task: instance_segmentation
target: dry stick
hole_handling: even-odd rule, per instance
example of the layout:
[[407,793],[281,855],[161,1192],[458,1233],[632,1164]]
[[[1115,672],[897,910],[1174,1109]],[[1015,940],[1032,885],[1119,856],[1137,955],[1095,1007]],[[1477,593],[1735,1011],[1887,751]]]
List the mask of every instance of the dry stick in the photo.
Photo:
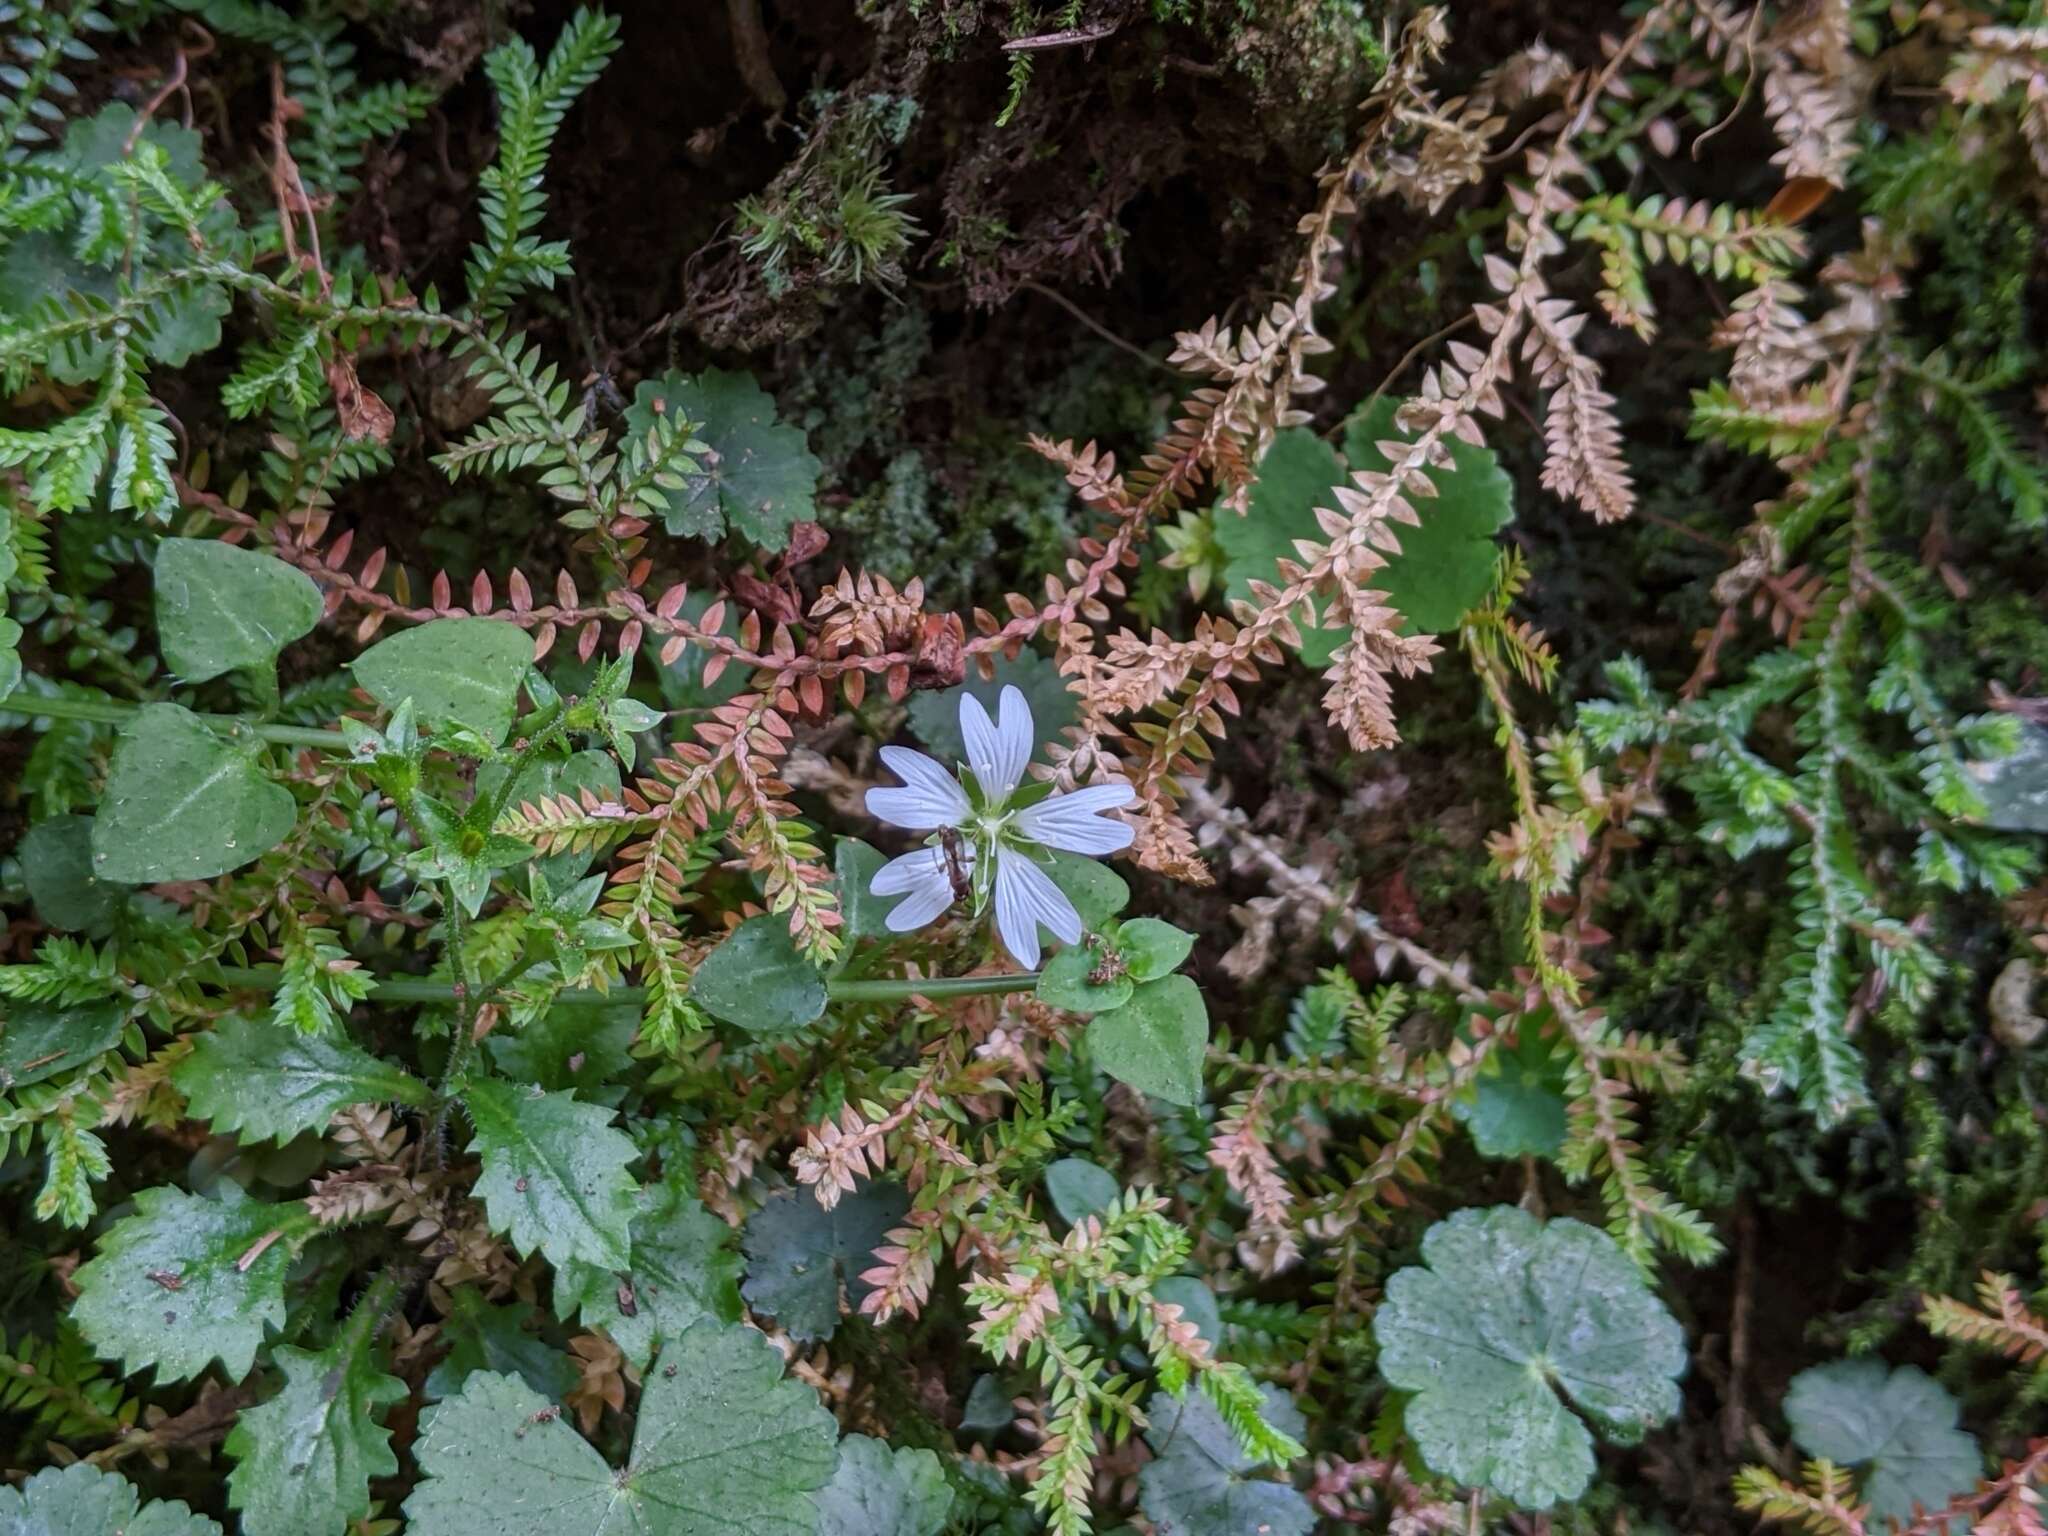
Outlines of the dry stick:
[[1346,927],[1364,934],[1376,944],[1392,948],[1414,969],[1422,986],[1443,986],[1474,1006],[1489,1002],[1487,991],[1459,975],[1456,969],[1425,948],[1385,928],[1375,913],[1340,901],[1328,885],[1294,866],[1270,840],[1242,823],[1242,813],[1222,802],[1205,783],[1188,783],[1184,804],[1197,821],[1219,826],[1248,854],[1279,891],[1314,903],[1326,910],[1339,912],[1339,933]]

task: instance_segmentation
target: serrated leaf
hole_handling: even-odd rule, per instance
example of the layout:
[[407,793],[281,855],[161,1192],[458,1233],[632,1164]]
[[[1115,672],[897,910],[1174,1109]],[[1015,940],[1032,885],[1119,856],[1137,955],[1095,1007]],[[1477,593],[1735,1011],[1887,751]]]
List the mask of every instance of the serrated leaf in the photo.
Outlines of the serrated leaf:
[[289,789],[270,781],[253,752],[222,738],[182,705],[160,703],[145,705],[122,730],[92,833],[94,869],[100,879],[133,884],[207,879],[250,863],[288,835],[297,820],[297,805]]
[[449,1292],[449,1311],[439,1324],[441,1340],[450,1347],[428,1376],[422,1390],[425,1401],[434,1402],[459,1393],[471,1374],[480,1371],[518,1377],[545,1398],[560,1399],[572,1389],[580,1374],[570,1357],[524,1325],[538,1313],[531,1304],[493,1305],[474,1286],[463,1286]]
[[1079,1158],[1067,1158],[1054,1161],[1046,1167],[1044,1175],[1048,1196],[1058,1214],[1070,1226],[1113,1205],[1121,1197],[1121,1187],[1115,1176],[1091,1161]]
[[[1157,1392],[1148,1405],[1146,1439],[1155,1456],[1140,1472],[1140,1507],[1161,1532],[1182,1536],[1307,1536],[1315,1528],[1315,1515],[1307,1500],[1288,1483],[1257,1474],[1259,1463],[1244,1452],[1216,1407],[1197,1391],[1179,1397]],[[1298,1440],[1304,1432],[1304,1419],[1284,1392],[1267,1385],[1262,1416],[1271,1425]]]
[[45,1468],[16,1488],[0,1485],[0,1532],[7,1536],[209,1536],[221,1536],[221,1527],[212,1519],[194,1513],[182,1501],[164,1500],[142,1503],[136,1489],[125,1478],[82,1461],[63,1468]]
[[1982,1473],[1982,1457],[1974,1437],[1958,1427],[1959,1403],[1938,1382],[1914,1366],[1888,1370],[1883,1360],[1865,1357],[1837,1361],[1805,1370],[1793,1378],[1782,1406],[1794,1438],[1809,1456],[1826,1458],[1841,1466],[1862,1470],[1860,1493],[1878,1519],[1911,1522],[1917,1505],[1932,1510],[1976,1486]]
[[97,932],[118,909],[125,894],[119,885],[96,877],[92,857],[92,818],[81,814],[52,817],[28,829],[18,850],[25,885],[39,916],[53,928],[75,932]]
[[672,535],[715,539],[731,528],[770,552],[785,548],[792,523],[813,516],[815,490],[823,466],[809,451],[802,429],[777,423],[775,401],[747,374],[711,369],[693,377],[674,374],[641,383],[626,414],[627,433],[643,438],[653,428],[657,411],[686,418],[706,451],[692,454],[696,468],[680,473],[680,487],[654,493],[664,507],[664,524]]
[[154,578],[155,610],[164,660],[181,680],[195,684],[242,667],[271,667],[285,646],[312,630],[322,614],[323,599],[317,586],[300,570],[275,557],[209,539],[165,538],[157,548]]
[[[1411,499],[1421,519],[1421,526],[1395,525],[1401,550],[1368,579],[1372,587],[1387,593],[1390,605],[1402,613],[1411,629],[1427,633],[1447,633],[1455,629],[1466,612],[1484,600],[1492,584],[1496,553],[1495,535],[1513,519],[1513,483],[1491,449],[1472,445],[1452,436],[1447,439],[1453,466],[1430,472],[1437,496]],[[1376,445],[1382,441],[1409,441],[1415,436],[1395,427],[1396,401],[1383,398],[1347,423],[1343,448],[1351,471],[1385,471],[1392,466]]]
[[784,916],[762,915],[743,922],[704,958],[693,977],[689,996],[714,1017],[755,1034],[785,1034],[811,1024],[824,1014],[827,994],[823,973],[799,952]]
[[119,1042],[127,1017],[127,1007],[117,1000],[67,1007],[51,1003],[10,999],[0,1020],[0,1093],[49,1079],[89,1062]]
[[909,703],[909,728],[932,755],[947,763],[965,761],[966,750],[959,723],[961,697],[971,695],[992,713],[997,711],[1003,688],[1015,685],[1026,698],[1037,739],[1032,758],[1043,762],[1045,745],[1063,740],[1062,732],[1078,719],[1078,701],[1054,662],[1036,652],[1025,650],[1013,658],[997,657],[992,678],[984,679],[971,669],[967,681],[951,688],[913,693]]
[[873,1251],[909,1209],[909,1198],[900,1185],[876,1181],[843,1196],[831,1211],[824,1210],[808,1191],[785,1190],[769,1197],[746,1221],[742,1242],[748,1267],[742,1293],[753,1310],[772,1317],[793,1337],[803,1343],[830,1339],[838,1327],[841,1289],[854,1309],[872,1288],[858,1277],[873,1265]]
[[838,1465],[831,1480],[818,1496],[819,1520],[814,1536],[939,1536],[952,1509],[953,1497],[938,1456],[928,1449],[895,1448],[865,1435],[849,1434],[840,1443]]
[[[251,1199],[230,1181],[221,1180],[215,1200],[167,1187],[144,1188],[135,1198],[136,1213],[113,1224],[99,1239],[97,1256],[76,1271],[72,1319],[100,1357],[119,1360],[130,1375],[154,1365],[159,1381],[188,1380],[218,1358],[231,1380],[247,1375],[268,1327],[281,1327],[285,1316],[283,1289],[295,1244],[290,1238],[309,1221],[302,1207],[278,1207]],[[257,1250],[267,1237],[280,1231],[286,1236]]]
[[[573,1088],[584,1102],[601,1102],[605,1084],[630,1064],[630,1045],[639,1021],[639,1008],[629,1003],[594,1006],[560,1005],[512,1030],[502,1028],[491,1033],[486,1043],[498,1072],[512,1081],[553,1091]],[[615,1100],[620,1090],[613,1089],[609,1097]]]
[[331,1346],[317,1352],[279,1344],[272,1357],[285,1376],[281,1390],[267,1401],[241,1412],[224,1448],[237,1463],[228,1480],[231,1506],[241,1511],[241,1536],[341,1536],[351,1521],[371,1513],[370,1480],[395,1474],[399,1463],[390,1448],[390,1432],[377,1421],[380,1412],[409,1395],[406,1384],[381,1369],[373,1334],[382,1317],[352,1316]]
[[1562,1143],[1567,1125],[1566,1062],[1554,1042],[1541,1037],[1533,1021],[1524,1021],[1515,1047],[1494,1049],[1470,1093],[1452,1102],[1452,1113],[1466,1123],[1476,1148],[1487,1158],[1554,1157]]
[[[1299,539],[1327,542],[1315,516],[1317,507],[1334,503],[1332,488],[1346,480],[1344,466],[1336,451],[1307,429],[1291,428],[1277,434],[1259,465],[1259,475],[1243,514],[1221,507],[1213,513],[1214,539],[1225,558],[1225,603],[1252,601],[1251,581],[1279,583],[1278,560],[1301,560],[1293,544]],[[1301,625],[1303,663],[1312,670],[1323,669],[1350,632],[1342,626]]]
[[174,1083],[188,1098],[192,1115],[207,1122],[216,1132],[236,1135],[245,1145],[272,1139],[281,1144],[302,1133],[324,1129],[335,1112],[354,1104],[393,1100],[415,1106],[427,1104],[431,1094],[421,1080],[362,1051],[338,1034],[305,1035],[247,1015],[229,1015],[196,1040],[193,1050],[172,1072]]
[[579,1259],[615,1271],[629,1263],[629,1230],[635,1210],[636,1186],[626,1167],[638,1155],[631,1140],[611,1126],[613,1111],[577,1101],[571,1092],[539,1093],[495,1079],[467,1083],[461,1093],[476,1134],[467,1149],[482,1156],[482,1168],[473,1192],[484,1201],[491,1228],[505,1235],[522,1258],[538,1248],[558,1267]]
[[1121,923],[1115,937],[1115,947],[1132,979],[1139,983],[1156,980],[1177,971],[1193,950],[1194,935],[1167,922],[1153,918],[1138,918]]
[[[1367,579],[1407,621],[1405,628],[1430,634],[1453,631],[1466,611],[1484,599],[1492,581],[1497,531],[1512,518],[1512,484],[1491,451],[1453,440],[1451,470],[1431,471],[1437,496],[1412,498],[1422,525],[1391,525],[1402,550]],[[1295,541],[1328,542],[1315,515],[1318,507],[1334,507],[1333,487],[1349,481],[1349,471],[1387,469],[1388,463],[1375,444],[1407,437],[1394,428],[1395,402],[1385,399],[1347,425],[1344,462],[1311,431],[1295,427],[1279,433],[1264,459],[1245,515],[1219,509],[1214,515],[1215,538],[1226,557],[1227,599],[1250,600],[1253,579],[1279,583],[1279,559],[1301,560]],[[1312,669],[1321,670],[1350,632],[1344,626],[1303,626],[1302,659]]]
[[494,745],[502,744],[514,720],[519,690],[532,660],[533,642],[521,629],[501,621],[474,618],[440,619],[388,637],[351,663],[357,682],[389,709],[411,698],[416,716],[423,724],[465,726]]
[[1115,1010],[1097,1015],[1089,1022],[1085,1037],[1096,1064],[1111,1076],[1138,1090],[1173,1104],[1194,1105],[1200,1098],[1209,1024],[1205,1001],[1197,986],[1188,976],[1172,975],[1137,987],[1130,1001]]
[[1592,1435],[1558,1398],[1560,1389],[1613,1440],[1630,1443],[1677,1413],[1685,1352],[1682,1330],[1612,1238],[1569,1218],[1543,1223],[1517,1207],[1459,1211],[1428,1229],[1422,1244],[1423,1263],[1394,1273],[1373,1322],[1382,1374],[1390,1385],[1416,1394],[1405,1407],[1403,1425],[1428,1467],[1466,1487],[1487,1487],[1521,1508],[1537,1510],[1580,1496],[1594,1471]]
[[767,1536],[813,1536],[818,1518],[815,1494],[834,1472],[836,1425],[809,1388],[783,1379],[781,1358],[764,1336],[742,1326],[702,1322],[668,1345],[645,1374],[631,1454],[624,1468],[613,1469],[544,1398],[515,1378],[491,1373],[473,1374],[461,1394],[432,1409],[415,1450],[424,1478],[405,1503],[408,1536]]
[[631,1265],[620,1272],[575,1262],[560,1267],[555,1278],[555,1311],[564,1318],[578,1313],[584,1326],[604,1329],[636,1368],[644,1366],[660,1345],[703,1319],[736,1323],[742,1315],[739,1286],[741,1264],[732,1229],[697,1200],[678,1176],[641,1190],[631,1228]]

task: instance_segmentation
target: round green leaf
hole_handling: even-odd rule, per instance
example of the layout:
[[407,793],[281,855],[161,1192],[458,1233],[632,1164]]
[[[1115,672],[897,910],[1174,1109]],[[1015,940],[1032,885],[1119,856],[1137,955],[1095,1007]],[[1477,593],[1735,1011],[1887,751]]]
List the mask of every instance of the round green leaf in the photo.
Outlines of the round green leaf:
[[1121,1188],[1115,1176],[1091,1161],[1079,1158],[1059,1159],[1047,1166],[1044,1176],[1048,1195],[1061,1218],[1072,1225],[1113,1205],[1121,1196]]
[[311,630],[321,617],[323,600],[319,589],[305,573],[277,558],[214,540],[170,538],[158,545],[155,564],[155,606],[163,659],[185,682],[198,683],[240,667],[271,667],[284,647]]
[[1391,1277],[1373,1323],[1383,1375],[1390,1385],[1416,1394],[1404,1411],[1404,1425],[1428,1467],[1464,1486],[1488,1488],[1521,1508],[1537,1510],[1579,1497],[1593,1474],[1592,1435],[1558,1398],[1560,1390],[1613,1440],[1630,1443],[1676,1414],[1685,1355],[1682,1330],[1610,1236],[1569,1218],[1543,1223],[1515,1206],[1461,1211],[1431,1227],[1422,1242],[1424,1266],[1403,1268]]
[[94,874],[91,848],[93,823],[92,817],[67,814],[38,823],[24,835],[19,851],[24,880],[38,914],[53,928],[77,932],[94,930],[111,917],[124,896],[120,886],[100,879]]
[[1783,1407],[1794,1437],[1806,1454],[1864,1471],[1859,1492],[1878,1519],[1911,1522],[1916,1506],[1935,1509],[1976,1486],[1984,1466],[1976,1440],[1957,1426],[1960,1405],[1939,1383],[1912,1365],[1889,1370],[1883,1361],[1866,1357],[1836,1361],[1804,1371],[1792,1379]]
[[454,724],[467,727],[494,745],[502,743],[515,718],[518,692],[532,660],[533,642],[522,629],[501,621],[471,618],[438,619],[385,639],[351,663],[357,682],[389,709],[410,697],[417,717],[424,724]]
[[247,865],[284,838],[296,823],[296,803],[289,790],[271,781],[253,753],[224,739],[183,706],[161,703],[144,706],[123,730],[110,767],[105,794],[92,831],[94,868],[100,878],[128,884],[205,879]]
[[1191,979],[1176,974],[1138,987],[1129,1003],[1094,1018],[1087,1029],[1087,1042],[1096,1062],[1106,1073],[1136,1089],[1173,1104],[1192,1105],[1200,1099],[1202,1063],[1208,1040],[1208,1018],[1202,994]]
[[809,451],[802,429],[777,423],[775,401],[747,374],[711,369],[694,377],[673,374],[641,383],[625,416],[628,433],[643,436],[653,428],[656,412],[679,413],[691,424],[691,436],[703,446],[679,472],[680,485],[656,491],[670,534],[716,539],[731,528],[771,552],[786,547],[791,524],[813,516],[814,496],[822,465]]
[[802,956],[790,935],[787,918],[766,914],[744,922],[707,956],[692,978],[690,995],[699,1005],[719,1019],[755,1034],[787,1034],[816,1021],[824,1012],[828,997],[822,972]]
[[832,1338],[839,1321],[841,1295],[856,1308],[871,1288],[858,1277],[873,1266],[872,1254],[909,1208],[909,1198],[900,1184],[877,1181],[844,1195],[829,1212],[806,1190],[785,1190],[769,1197],[747,1220],[742,1241],[748,1265],[743,1293],[750,1308],[771,1317],[798,1341],[809,1342]]
[[221,1528],[214,1520],[194,1513],[182,1501],[168,1500],[141,1504],[136,1489],[122,1477],[82,1461],[63,1468],[48,1467],[29,1478],[18,1488],[0,1486],[0,1530],[11,1536],[165,1536],[220,1536]]
[[1513,1048],[1498,1048],[1491,1053],[1469,1096],[1453,1101],[1451,1112],[1466,1123],[1475,1145],[1483,1156],[1500,1159],[1554,1156],[1563,1141],[1567,1119],[1565,1059],[1553,1041],[1542,1038],[1533,1020],[1524,1020]]
[[839,1462],[832,1480],[819,1495],[820,1520],[814,1536],[939,1536],[952,1507],[953,1495],[938,1455],[925,1448],[894,1447],[865,1435],[849,1434],[840,1441]]
[[1137,982],[1153,981],[1175,972],[1192,952],[1195,936],[1170,923],[1154,918],[1138,918],[1120,924],[1115,937],[1115,947],[1125,963],[1129,975]]
[[[1220,507],[1213,514],[1215,542],[1225,555],[1226,602],[1252,601],[1252,581],[1279,582],[1278,560],[1300,560],[1295,540],[1327,541],[1314,514],[1319,506],[1333,503],[1332,488],[1346,480],[1343,464],[1335,450],[1306,428],[1291,428],[1277,434],[1259,466],[1259,474],[1244,514]],[[1299,624],[1302,662],[1314,671],[1324,668],[1349,634],[1348,627]]]
[[[1317,1519],[1306,1498],[1286,1481],[1278,1480],[1245,1453],[1219,1410],[1200,1391],[1190,1390],[1181,1398],[1157,1392],[1146,1406],[1146,1438],[1155,1458],[1142,1469],[1139,1480],[1141,1509],[1161,1533],[1185,1536],[1310,1536]],[[1301,1413],[1279,1388],[1265,1386],[1263,1416],[1269,1424],[1298,1439],[1305,1430]]]
[[486,1371],[471,1375],[460,1394],[441,1403],[427,1419],[414,1449],[423,1477],[404,1505],[409,1536],[791,1536],[815,1531],[819,1519],[816,1494],[832,1478],[837,1458],[837,1426],[809,1387],[783,1379],[781,1359],[764,1335],[742,1326],[701,1321],[669,1344],[644,1374],[630,1457],[616,1469],[572,1429],[559,1407],[516,1378]]
[[[1495,534],[1513,518],[1513,483],[1492,451],[1452,437],[1447,439],[1453,467],[1430,472],[1436,497],[1410,497],[1420,518],[1420,526],[1398,525],[1394,530],[1402,548],[1370,581],[1408,621],[1408,628],[1429,634],[1454,631],[1465,613],[1484,599],[1492,583],[1496,553]],[[1409,441],[1414,435],[1395,428],[1396,401],[1384,397],[1347,423],[1344,449],[1351,471],[1386,471],[1392,464],[1376,445],[1382,441]]]

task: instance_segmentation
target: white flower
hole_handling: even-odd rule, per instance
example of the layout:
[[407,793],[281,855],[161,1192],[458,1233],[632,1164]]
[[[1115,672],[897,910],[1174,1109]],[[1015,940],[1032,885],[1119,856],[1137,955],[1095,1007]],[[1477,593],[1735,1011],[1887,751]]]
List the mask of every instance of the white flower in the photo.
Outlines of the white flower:
[[876,895],[905,897],[884,919],[892,932],[909,932],[935,920],[959,899],[970,896],[977,916],[993,901],[997,928],[1006,948],[1027,970],[1039,964],[1041,926],[1065,944],[1079,943],[1084,933],[1079,913],[1041,867],[1047,848],[1099,857],[1129,847],[1134,835],[1130,825],[1102,814],[1133,801],[1129,784],[1095,786],[1059,795],[1040,784],[1022,785],[1036,737],[1029,707],[1021,691],[1011,685],[1002,690],[996,722],[973,695],[962,693],[959,718],[968,760],[958,779],[925,754],[897,747],[881,748],[882,761],[903,781],[902,787],[869,789],[865,803],[872,814],[901,828],[936,833],[927,846],[890,861],[875,876],[871,888]]

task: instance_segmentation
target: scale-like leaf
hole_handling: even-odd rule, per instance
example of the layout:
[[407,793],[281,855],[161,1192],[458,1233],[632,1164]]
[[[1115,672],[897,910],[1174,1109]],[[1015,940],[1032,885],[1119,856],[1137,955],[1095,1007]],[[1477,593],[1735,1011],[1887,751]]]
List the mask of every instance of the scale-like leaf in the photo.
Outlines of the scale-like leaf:
[[787,918],[767,914],[744,921],[705,957],[691,981],[690,996],[713,1016],[755,1034],[784,1034],[816,1021],[824,1012],[828,996],[822,972],[801,954],[790,934]]
[[353,1104],[392,1100],[415,1106],[426,1104],[430,1093],[419,1079],[372,1056],[337,1035],[305,1035],[266,1020],[239,1014],[224,1017],[210,1033],[199,1036],[190,1055],[173,1070],[173,1082],[187,1097],[193,1117],[206,1121],[217,1132],[235,1134],[245,1145],[272,1139],[281,1144],[306,1131],[324,1128],[336,1111]]
[[1544,1223],[1516,1207],[1461,1211],[1428,1229],[1421,1248],[1426,1267],[1405,1267],[1392,1276],[1373,1322],[1386,1382],[1416,1395],[1406,1405],[1403,1424],[1429,1468],[1466,1486],[1488,1488],[1520,1507],[1540,1510],[1583,1493],[1593,1471],[1592,1435],[1557,1396],[1561,1390],[1614,1440],[1630,1444],[1677,1412],[1685,1354],[1682,1331],[1611,1237],[1569,1218]]
[[284,1324],[283,1290],[295,1245],[288,1237],[307,1223],[303,1207],[278,1207],[248,1198],[233,1182],[221,1180],[219,1199],[207,1199],[165,1186],[144,1189],[136,1195],[136,1213],[113,1224],[99,1240],[97,1256],[76,1271],[72,1319],[100,1357],[120,1360],[130,1375],[153,1365],[161,1381],[190,1379],[218,1358],[231,1380],[247,1375],[267,1328]]
[[229,1478],[230,1505],[241,1511],[241,1536],[341,1536],[352,1520],[370,1514],[370,1481],[399,1471],[388,1431],[377,1420],[381,1411],[408,1396],[405,1383],[382,1370],[374,1337],[380,1316],[357,1313],[328,1348],[317,1352],[281,1345],[272,1354],[285,1377],[281,1391],[259,1406],[243,1410],[224,1447],[237,1464]]
[[712,369],[693,377],[673,374],[641,384],[626,415],[627,432],[642,438],[652,429],[657,412],[681,416],[691,424],[691,437],[706,446],[678,476],[680,485],[657,492],[667,530],[674,535],[716,539],[731,529],[771,552],[786,547],[792,523],[812,517],[821,464],[809,451],[802,429],[777,423],[775,402],[749,375]]
[[559,1317],[580,1313],[584,1326],[604,1329],[635,1366],[644,1366],[662,1341],[674,1338],[702,1318],[735,1323],[742,1313],[739,1291],[740,1262],[730,1226],[703,1207],[678,1176],[642,1190],[630,1230],[630,1266],[620,1273],[576,1261],[560,1267],[555,1280],[555,1309]]
[[742,1326],[706,1321],[671,1342],[644,1375],[632,1451],[625,1468],[615,1469],[570,1427],[554,1404],[514,1377],[481,1372],[429,1415],[415,1450],[424,1478],[405,1503],[408,1536],[774,1536],[814,1536],[819,1518],[815,1495],[835,1471],[836,1425],[808,1387],[782,1379],[782,1360],[764,1336]]
[[1173,1104],[1194,1105],[1201,1094],[1201,1069],[1208,1038],[1208,1015],[1200,990],[1188,976],[1170,975],[1137,987],[1127,1004],[1092,1018],[1085,1036],[1096,1063],[1110,1075],[1136,1089]]
[[64,1468],[45,1468],[16,1488],[0,1485],[0,1536],[184,1536],[221,1536],[221,1527],[212,1519],[193,1513],[185,1503],[169,1499],[142,1504],[135,1488],[123,1477],[80,1461]]
[[155,612],[164,660],[182,681],[197,684],[239,667],[270,667],[285,647],[311,630],[321,617],[323,602],[319,588],[303,572],[277,558],[215,540],[170,538],[158,545],[154,577]]
[[473,618],[441,619],[388,637],[351,663],[357,682],[389,709],[410,698],[420,723],[463,725],[494,745],[502,743],[515,717],[517,696],[533,656],[533,642],[520,628],[501,621]]
[[[1148,1405],[1146,1438],[1155,1455],[1140,1473],[1140,1506],[1160,1531],[1180,1536],[1306,1536],[1315,1528],[1315,1516],[1305,1497],[1287,1483],[1257,1474],[1260,1463],[1247,1456],[1217,1409],[1197,1390],[1178,1397],[1158,1392]],[[1268,1385],[1262,1415],[1268,1424],[1298,1440],[1305,1434],[1304,1418],[1284,1393]]]
[[231,743],[179,704],[157,703],[144,706],[122,730],[92,834],[94,868],[98,878],[130,884],[207,879],[251,862],[284,838],[295,824],[297,809],[291,791],[269,779],[252,751],[256,742]]
[[503,1233],[522,1257],[538,1248],[557,1267],[579,1259],[613,1270],[625,1269],[629,1261],[629,1231],[635,1208],[636,1185],[626,1168],[637,1154],[631,1139],[611,1127],[614,1111],[577,1101],[572,1092],[540,1093],[499,1080],[480,1080],[466,1085],[462,1096],[476,1134],[468,1149],[481,1155],[483,1167],[474,1187],[494,1230]]
[[818,1496],[819,1518],[815,1536],[939,1536],[951,1511],[953,1496],[937,1454],[927,1449],[895,1448],[865,1435],[850,1434],[840,1442],[838,1465],[831,1481]]
[[1916,1505],[1935,1510],[1978,1484],[1983,1460],[1974,1437],[1958,1427],[1959,1403],[1938,1382],[1914,1366],[1889,1369],[1882,1360],[1867,1357],[1841,1360],[1805,1370],[1793,1378],[1782,1406],[1795,1439],[1807,1454],[1863,1471],[1859,1493],[1880,1520],[1912,1521]]
[[804,1342],[830,1339],[838,1326],[841,1289],[855,1308],[871,1289],[858,1277],[873,1264],[872,1253],[908,1209],[909,1198],[900,1185],[877,1181],[844,1196],[831,1211],[824,1210],[807,1191],[784,1191],[769,1197],[745,1224],[743,1244],[748,1266],[743,1292],[751,1308],[774,1318],[792,1337]]

